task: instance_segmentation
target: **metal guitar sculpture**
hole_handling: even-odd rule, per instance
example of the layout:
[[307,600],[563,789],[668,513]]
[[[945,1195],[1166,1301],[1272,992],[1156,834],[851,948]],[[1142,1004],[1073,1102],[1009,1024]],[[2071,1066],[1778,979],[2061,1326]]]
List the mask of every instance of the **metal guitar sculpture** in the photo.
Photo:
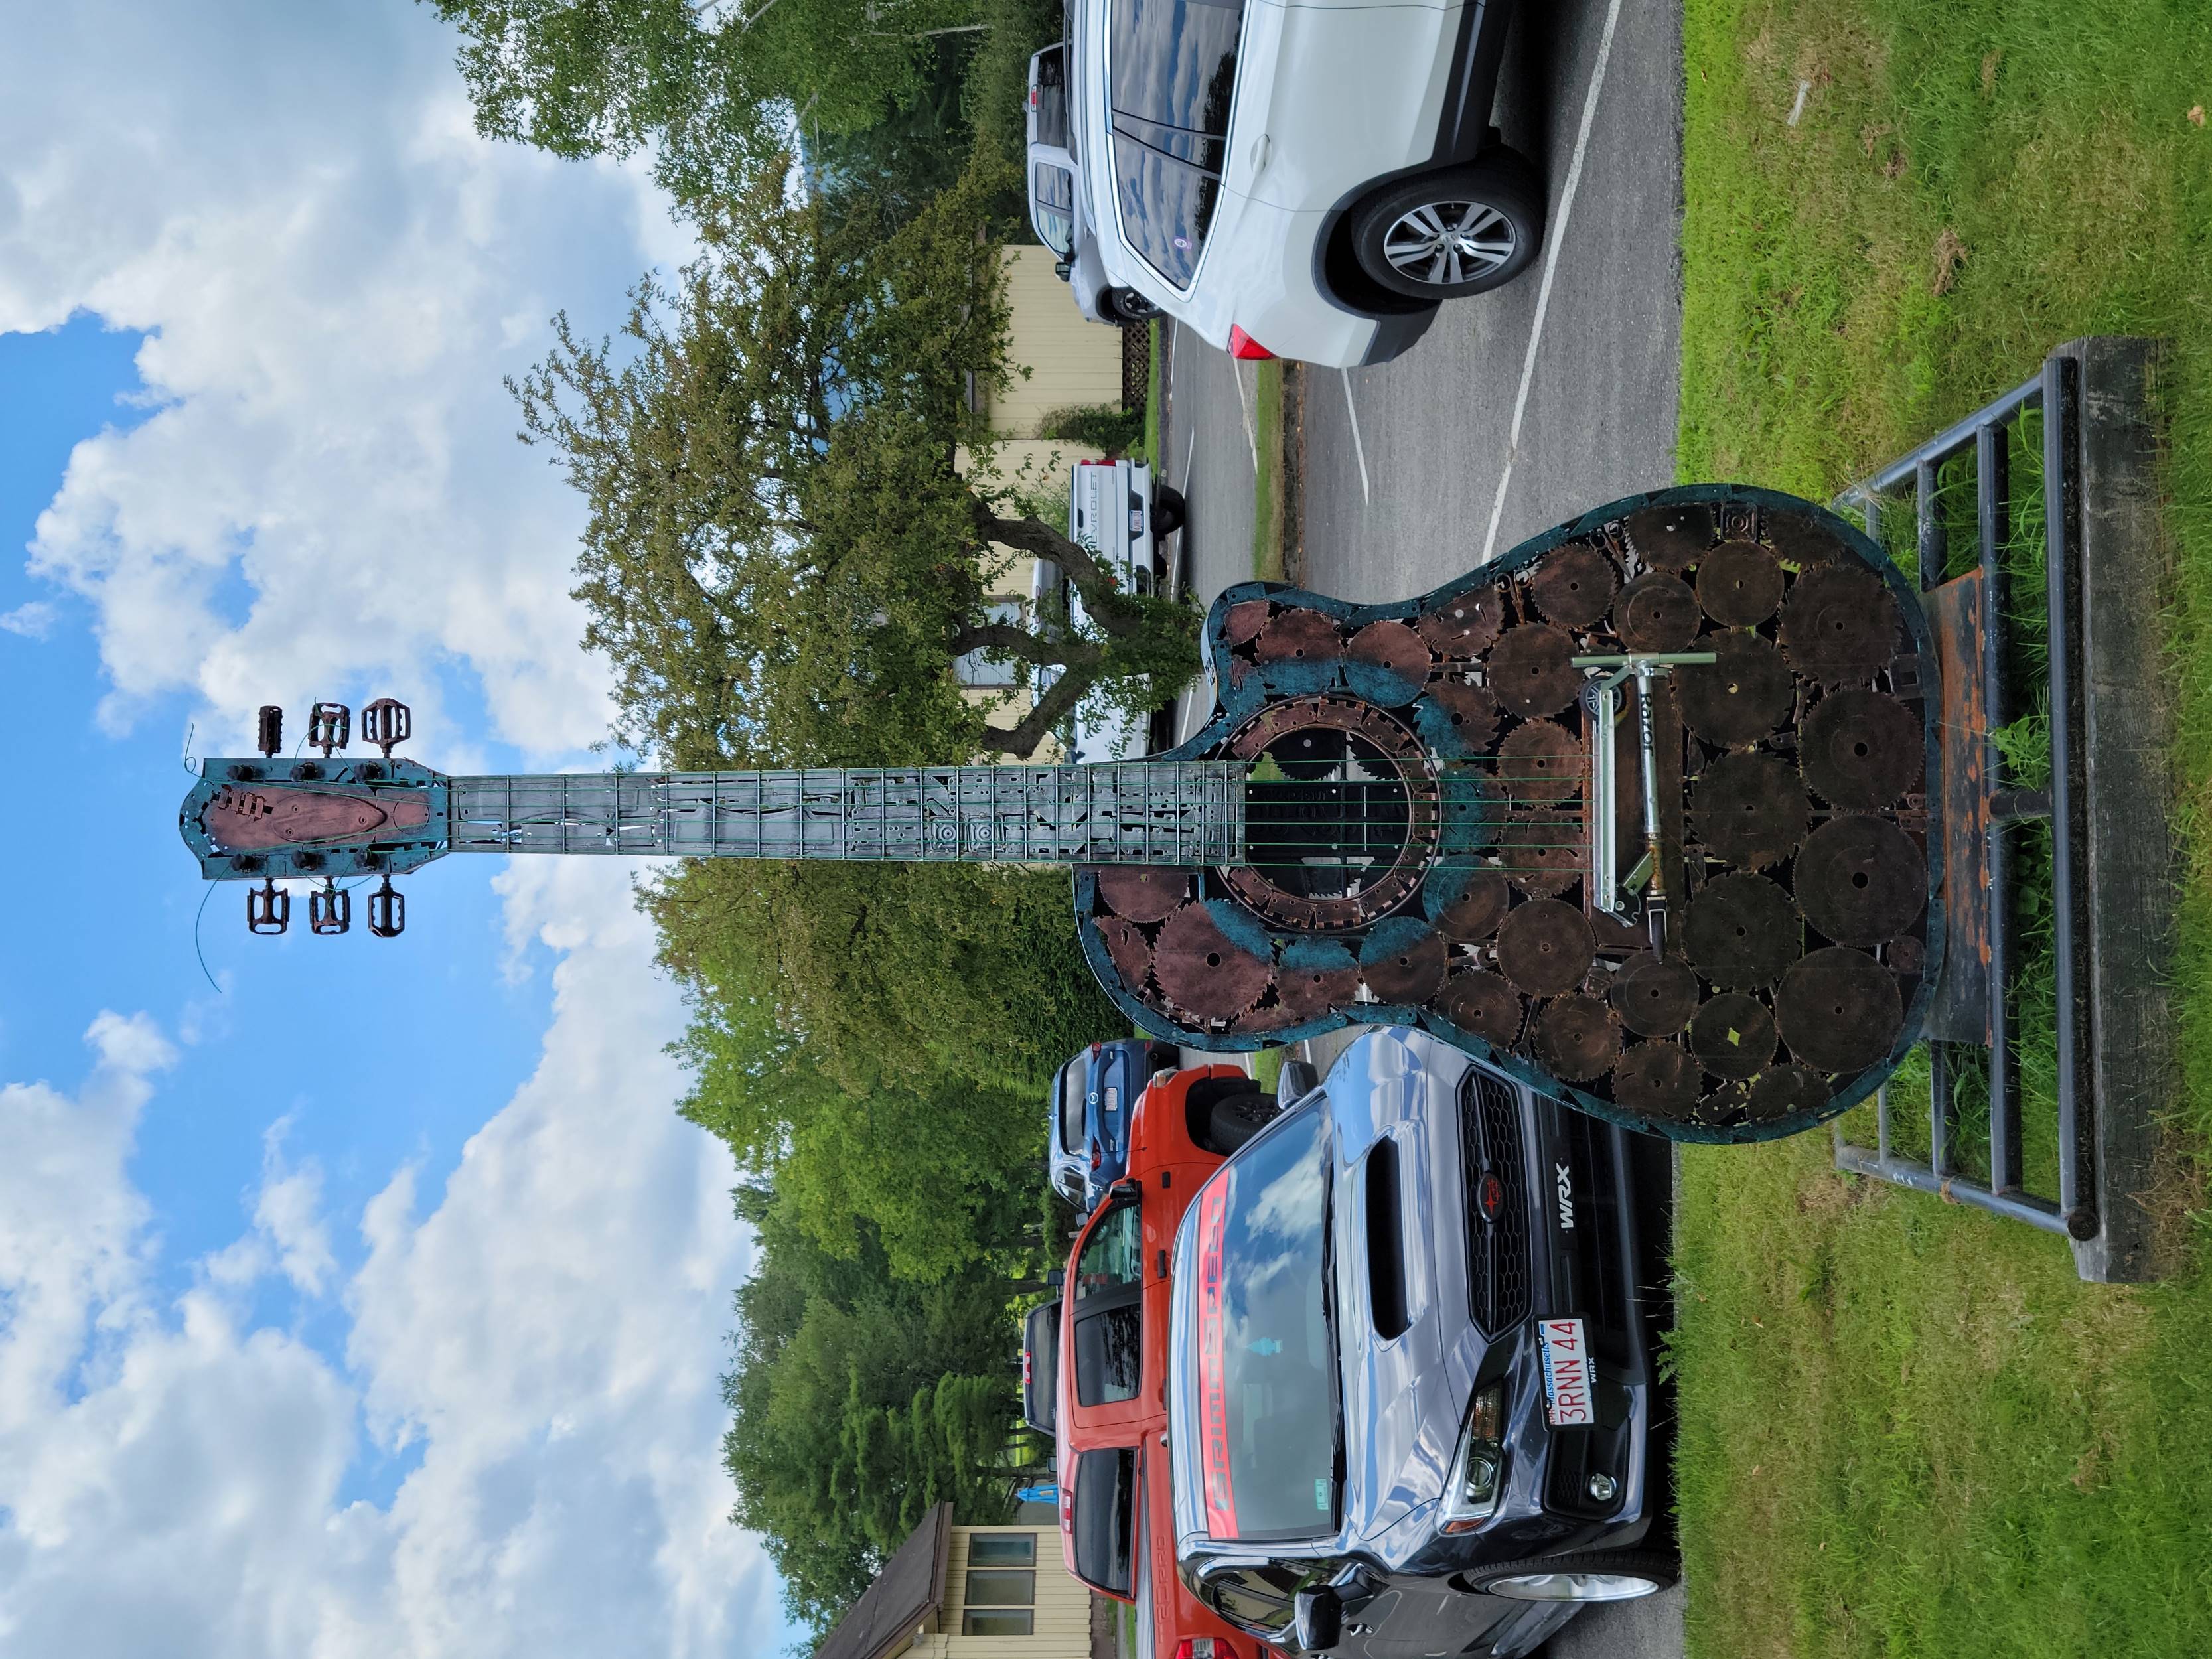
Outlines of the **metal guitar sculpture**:
[[404,923],[391,876],[454,852],[1051,862],[1074,866],[1079,937],[1099,981],[1140,1028],[1202,1049],[1248,1050],[1358,1022],[1417,1024],[1600,1116],[1682,1140],[1751,1140],[1804,1129],[1868,1095],[1917,1038],[1941,954],[1941,827],[1932,822],[1936,677],[1927,623],[1910,584],[1859,530],[1805,501],[1737,486],[1690,486],[1599,507],[1419,600],[1361,607],[1275,584],[1242,584],[1215,601],[1205,629],[1217,706],[1198,736],[1157,760],[1108,765],[449,777],[389,757],[407,712],[387,699],[362,711],[381,760],[341,759],[346,710],[319,704],[309,738],[323,758],[284,762],[266,710],[262,758],[208,760],[179,821],[209,878],[250,878],[249,925],[281,932],[290,905],[276,878],[323,878],[309,907],[315,932],[344,931],[349,875],[385,878],[368,903],[371,930],[390,935]]

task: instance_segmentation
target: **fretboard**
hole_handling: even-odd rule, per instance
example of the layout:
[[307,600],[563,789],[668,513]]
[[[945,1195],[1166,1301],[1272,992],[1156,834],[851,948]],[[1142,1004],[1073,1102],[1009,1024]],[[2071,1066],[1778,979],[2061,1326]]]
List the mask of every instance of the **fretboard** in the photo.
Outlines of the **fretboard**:
[[1244,854],[1244,766],[1239,763],[1136,763],[1083,765],[468,776],[450,779],[448,850],[459,852],[832,860],[1194,866],[1238,863]]

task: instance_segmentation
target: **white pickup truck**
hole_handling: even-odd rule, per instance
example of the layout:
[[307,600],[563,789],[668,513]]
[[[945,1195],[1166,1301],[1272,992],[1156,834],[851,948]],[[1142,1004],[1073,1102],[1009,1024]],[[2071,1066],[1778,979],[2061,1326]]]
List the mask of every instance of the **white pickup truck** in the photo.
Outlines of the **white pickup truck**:
[[[1069,538],[1085,548],[1127,589],[1139,592],[1154,592],[1168,571],[1160,543],[1182,527],[1185,502],[1177,490],[1155,482],[1149,464],[1125,459],[1077,461],[1071,477]],[[1109,710],[1096,719],[1078,714],[1071,762],[1139,759],[1152,748],[1147,722]],[[1055,565],[1040,560],[1036,568],[1034,599],[1040,600],[1065,584],[1064,574]],[[1069,587],[1066,598],[1070,616],[1079,621],[1083,613],[1079,594]],[[1041,696],[1058,673],[1047,670],[1037,689]]]

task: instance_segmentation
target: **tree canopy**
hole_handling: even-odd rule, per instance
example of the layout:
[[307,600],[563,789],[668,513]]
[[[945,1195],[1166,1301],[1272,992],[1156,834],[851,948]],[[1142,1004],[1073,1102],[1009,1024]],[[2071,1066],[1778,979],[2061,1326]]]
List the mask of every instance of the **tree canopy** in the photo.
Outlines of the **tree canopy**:
[[459,64],[485,136],[528,143],[564,156],[625,155],[651,145],[660,179],[682,203],[707,200],[755,172],[798,131],[860,133],[912,101],[926,82],[939,41],[979,29],[976,0],[734,0],[721,5],[684,0],[428,0],[464,38]]
[[[1031,510],[1021,484],[990,470],[988,422],[972,389],[1006,384],[1006,311],[998,251],[976,233],[1005,167],[984,150],[953,188],[895,233],[790,192],[786,178],[764,174],[702,220],[710,250],[675,283],[640,284],[622,350],[580,339],[559,319],[555,351],[517,386],[528,437],[550,446],[591,507],[575,591],[592,617],[586,641],[613,662],[624,736],[678,765],[944,763],[992,750],[1024,757],[1091,693],[1150,708],[1171,696],[1195,670],[1196,614],[1185,604],[1121,591],[1109,571]],[[974,652],[1063,673],[1017,727],[994,728],[951,678],[955,659]],[[1081,593],[1087,625],[1058,616],[994,617],[990,593],[1018,553],[1054,560]]]
[[858,1227],[849,1258],[826,1252],[792,1221],[781,1195],[762,1188],[739,1189],[738,1212],[758,1230],[757,1271],[738,1291],[737,1362],[724,1387],[734,1415],[723,1449],[740,1497],[732,1519],[763,1534],[793,1616],[821,1629],[834,1622],[933,1504],[950,1500],[964,1522],[988,1523],[1008,1516],[1019,1468],[1009,1458],[1018,1407],[1013,1382],[1018,1346],[1006,1308],[1012,1285],[984,1269],[927,1288],[894,1279],[870,1227]]

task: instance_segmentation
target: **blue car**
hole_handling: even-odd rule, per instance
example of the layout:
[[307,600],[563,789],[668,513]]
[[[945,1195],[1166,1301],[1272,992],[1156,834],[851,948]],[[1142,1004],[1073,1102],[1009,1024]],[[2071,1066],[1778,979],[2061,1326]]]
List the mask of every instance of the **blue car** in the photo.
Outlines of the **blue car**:
[[1093,1044],[1066,1062],[1055,1077],[1048,1104],[1050,1121],[1048,1175],[1052,1186],[1082,1213],[1087,1214],[1107,1188],[1126,1172],[1128,1150],[1128,1121],[1135,1100],[1155,1073],[1177,1068],[1181,1054],[1174,1044],[1133,1038]]

